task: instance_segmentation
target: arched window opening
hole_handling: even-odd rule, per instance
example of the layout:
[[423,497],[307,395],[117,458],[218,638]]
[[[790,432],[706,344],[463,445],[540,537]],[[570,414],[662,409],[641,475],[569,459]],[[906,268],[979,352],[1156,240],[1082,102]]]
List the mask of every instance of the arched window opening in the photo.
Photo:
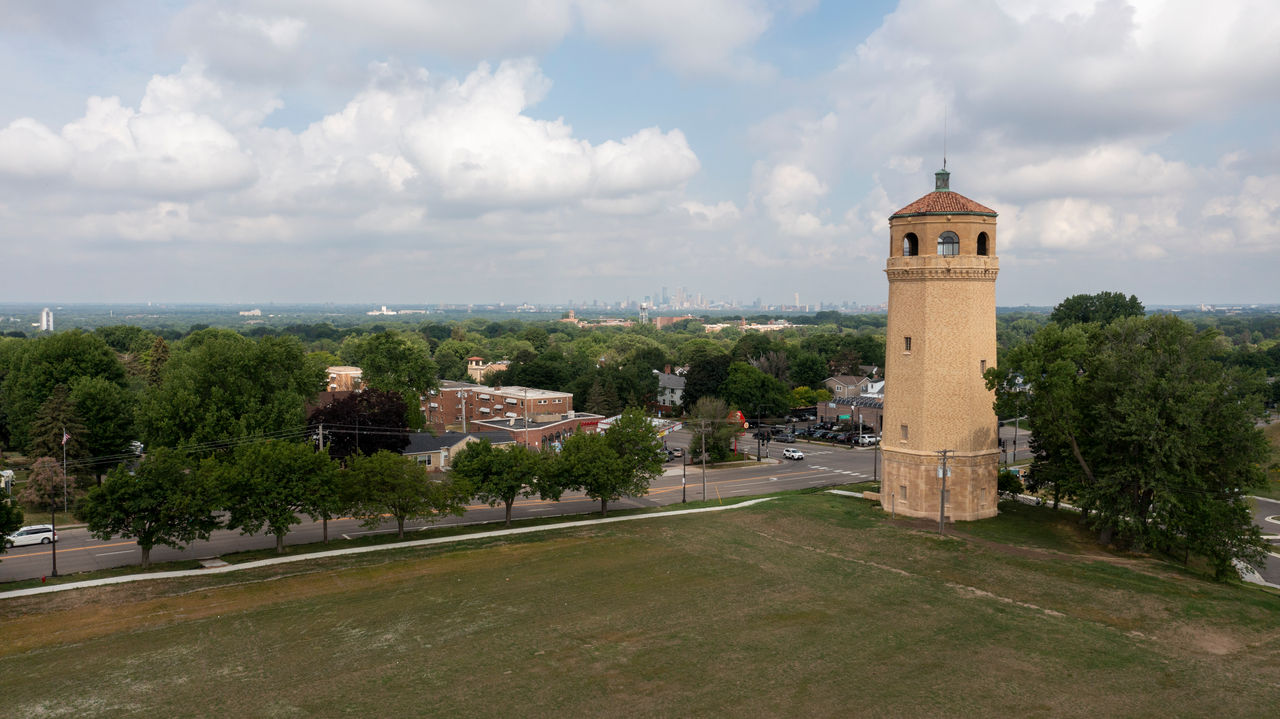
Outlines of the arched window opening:
[[959,245],[959,239],[955,232],[945,231],[938,238],[938,245],[937,254],[940,256],[953,256],[958,255]]
[[987,233],[983,232],[978,235],[977,242],[977,255],[982,256],[987,256],[990,254],[989,249],[989,239]]
[[916,256],[919,254],[918,239],[914,233],[907,233],[903,239],[903,256]]

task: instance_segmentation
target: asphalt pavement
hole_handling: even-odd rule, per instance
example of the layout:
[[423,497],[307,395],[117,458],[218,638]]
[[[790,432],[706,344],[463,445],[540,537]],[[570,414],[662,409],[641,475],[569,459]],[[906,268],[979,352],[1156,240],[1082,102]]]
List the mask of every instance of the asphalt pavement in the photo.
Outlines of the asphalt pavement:
[[[772,443],[764,460],[733,468],[708,470],[704,495],[701,468],[697,465],[682,466],[679,460],[667,464],[664,475],[652,483],[649,494],[609,503],[610,510],[678,504],[684,501],[715,501],[760,495],[777,491],[838,485],[873,479],[876,453],[870,449],[810,445],[802,442],[792,445]],[[119,538],[105,541],[92,538],[84,527],[58,530],[57,564],[60,575],[141,564],[141,553],[134,540]],[[150,558],[156,563],[187,559],[204,560],[239,551],[274,548],[274,535],[244,535],[235,531],[220,530],[208,540],[195,542],[180,551],[166,547],[153,547]],[[0,557],[0,582],[36,578],[51,574],[52,562],[50,546],[13,547]],[[572,492],[556,503],[535,498],[517,500],[513,508],[513,518],[581,515],[599,511],[599,502]],[[503,506],[471,505],[462,517],[449,517],[434,523],[406,523],[406,532],[431,526],[500,523],[504,517]],[[386,534],[395,531],[394,521],[369,530],[354,518],[328,521],[329,538],[354,537],[372,533]],[[285,537],[287,546],[322,541],[324,524],[305,519]],[[804,460],[780,460],[781,450],[787,446],[799,447],[805,454]],[[687,447],[688,433],[681,431],[667,437],[669,446]]]
[[1253,521],[1259,527],[1272,548],[1266,560],[1265,566],[1259,569],[1259,573],[1267,582],[1280,586],[1280,501],[1254,496]]

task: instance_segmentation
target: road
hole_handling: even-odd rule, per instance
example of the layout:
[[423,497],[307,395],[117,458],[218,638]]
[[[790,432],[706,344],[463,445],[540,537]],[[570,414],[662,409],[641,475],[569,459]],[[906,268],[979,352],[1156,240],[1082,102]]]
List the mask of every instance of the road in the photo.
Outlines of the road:
[[[876,452],[870,449],[848,449],[798,443],[794,445],[772,444],[770,454],[778,458],[784,446],[797,446],[805,452],[805,460],[762,462],[754,466],[708,471],[706,479],[706,495],[711,501],[727,500],[785,490],[836,485],[871,479]],[[57,562],[60,575],[140,564],[140,551],[132,539],[95,540],[82,527],[58,531]],[[610,503],[610,509],[662,506],[703,499],[701,472],[696,464],[686,467],[686,482],[682,483],[679,460],[667,465],[668,474],[654,481],[648,495]],[[210,558],[237,551],[274,548],[275,540],[272,535],[249,536],[226,530],[216,532],[209,540],[196,542],[182,551],[160,546],[151,551],[152,562]],[[0,557],[0,582],[44,577],[51,573],[51,552],[48,546],[13,547]],[[585,514],[599,510],[599,503],[579,494],[568,494],[557,503],[525,498],[515,502],[512,518],[521,518]],[[504,508],[473,504],[462,517],[449,517],[433,526],[502,522]],[[394,523],[372,531],[362,527],[357,519],[329,521],[330,538],[394,532]],[[323,525],[305,519],[286,536],[287,546],[322,541]],[[688,433],[681,431],[667,437],[669,447],[687,447]],[[407,524],[405,529],[429,526],[421,522]]]
[[1280,501],[1270,499],[1256,498],[1253,507],[1253,521],[1259,527],[1271,546],[1270,553],[1266,559],[1265,566],[1258,571],[1266,581],[1272,584],[1280,585]]
[[[832,447],[801,442],[791,445],[773,442],[768,453],[776,458],[786,446],[799,447],[805,454],[805,460],[765,462],[755,466],[708,471],[706,479],[706,498],[720,500],[758,495],[777,491],[836,485],[873,479],[873,464],[878,453],[871,449]],[[140,551],[131,539],[102,541],[92,538],[84,528],[60,530],[57,555],[59,573],[64,574],[140,564]],[[667,464],[668,474],[655,480],[648,495],[610,503],[610,509],[662,506],[703,499],[701,471],[697,465],[686,466],[683,483],[679,461]],[[238,551],[273,548],[276,540],[270,535],[247,536],[233,531],[218,531],[207,541],[196,542],[182,551],[160,546],[152,549],[152,562],[163,562],[184,559],[204,559]],[[0,557],[0,582],[37,578],[52,573],[49,546],[13,547]],[[518,500],[513,507],[513,518],[576,515],[598,512],[599,503],[573,492],[555,503],[530,498]],[[1274,549],[1260,573],[1267,582],[1280,583],[1280,501],[1263,499],[1255,504],[1254,519]],[[501,522],[504,508],[473,504],[462,517],[448,517],[433,526]],[[394,526],[369,531],[354,519],[330,521],[330,538],[394,532]],[[295,545],[322,541],[323,524],[305,520],[286,536],[286,544]],[[687,447],[689,436],[683,430],[667,437],[670,447]],[[1018,433],[1018,456],[1029,456],[1026,431]],[[1012,428],[1005,428],[1001,433],[1012,450]],[[755,442],[744,436],[741,447],[754,451]],[[432,526],[420,522],[406,524],[406,530]]]

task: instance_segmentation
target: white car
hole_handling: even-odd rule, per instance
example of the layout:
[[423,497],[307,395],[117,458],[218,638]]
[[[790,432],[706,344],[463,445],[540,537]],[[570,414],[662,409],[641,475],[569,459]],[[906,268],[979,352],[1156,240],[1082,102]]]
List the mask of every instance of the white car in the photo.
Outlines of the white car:
[[803,452],[797,448],[788,447],[783,449],[782,457],[787,459],[802,460],[804,456]]
[[9,546],[21,546],[39,544],[49,544],[57,541],[56,533],[50,524],[24,526],[8,537],[6,541]]

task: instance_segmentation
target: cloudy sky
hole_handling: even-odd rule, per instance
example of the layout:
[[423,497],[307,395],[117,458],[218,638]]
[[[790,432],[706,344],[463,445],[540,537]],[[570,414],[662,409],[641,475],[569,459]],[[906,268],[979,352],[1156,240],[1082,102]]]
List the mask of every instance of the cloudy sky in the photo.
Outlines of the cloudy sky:
[[42,302],[114,301],[535,302],[635,299],[681,285],[716,299],[879,303],[886,297],[887,216],[930,190],[946,144],[953,189],[999,211],[1000,305],[1053,304],[1073,293],[1113,290],[1136,294],[1147,304],[1280,301],[1280,4],[1272,0],[924,0],[841,2],[814,0],[130,0],[0,0],[0,243],[5,271],[0,300]]

